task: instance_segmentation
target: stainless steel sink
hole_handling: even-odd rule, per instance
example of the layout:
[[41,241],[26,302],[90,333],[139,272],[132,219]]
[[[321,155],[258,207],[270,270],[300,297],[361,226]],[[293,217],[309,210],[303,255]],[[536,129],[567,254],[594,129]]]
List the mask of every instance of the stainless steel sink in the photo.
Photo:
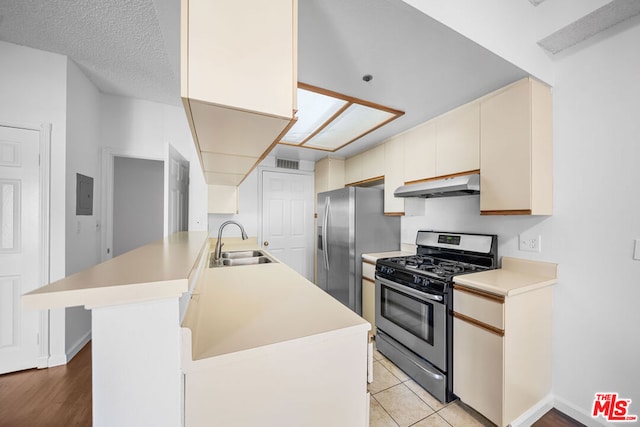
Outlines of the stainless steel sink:
[[235,258],[221,259],[224,266],[248,265],[257,264],[262,264],[271,263],[272,260],[264,256],[257,257]]
[[238,251],[226,252],[222,252],[221,258],[226,259],[250,258],[255,257],[265,256],[264,252],[257,250],[249,250],[247,251]]
[[247,250],[245,251],[237,251],[221,252],[221,258],[216,262],[214,258],[214,253],[211,254],[209,266],[210,268],[227,266],[235,266],[250,265],[272,263],[275,261],[261,250]]

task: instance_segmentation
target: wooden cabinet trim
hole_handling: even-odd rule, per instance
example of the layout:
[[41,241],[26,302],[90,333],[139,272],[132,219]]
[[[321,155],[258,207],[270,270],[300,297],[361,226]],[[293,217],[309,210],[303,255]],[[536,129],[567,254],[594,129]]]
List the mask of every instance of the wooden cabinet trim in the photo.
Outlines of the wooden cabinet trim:
[[462,172],[451,174],[445,175],[429,178],[422,179],[410,181],[405,182],[405,185],[415,184],[420,183],[433,181],[438,180],[455,177],[476,174],[480,174],[480,170],[471,170],[469,171]]
[[456,291],[464,292],[502,304],[504,304],[504,297],[476,289],[468,287],[455,283],[453,286]]
[[375,283],[375,281],[370,279],[366,277],[362,277],[362,280],[365,281],[372,283],[376,284]]
[[375,261],[371,261],[367,259],[364,259],[363,257],[363,263],[369,264],[372,265],[374,265],[375,267],[376,263]]
[[532,215],[532,210],[528,209],[530,210],[481,210],[480,214],[483,215]]
[[404,216],[405,214],[405,212],[385,212],[384,215],[387,216]]
[[462,314],[457,312],[453,312],[453,316],[458,319],[480,328],[501,337],[504,337],[504,330],[495,327]]
[[367,184],[372,184],[378,181],[380,181],[384,180],[384,175],[380,176],[379,176],[363,180],[345,184],[345,187],[354,186],[361,186]]

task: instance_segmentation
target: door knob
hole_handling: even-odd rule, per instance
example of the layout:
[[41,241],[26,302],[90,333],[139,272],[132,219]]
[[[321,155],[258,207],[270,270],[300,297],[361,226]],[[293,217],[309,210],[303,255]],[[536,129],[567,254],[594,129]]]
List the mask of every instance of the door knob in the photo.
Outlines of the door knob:
[[268,241],[264,241],[263,244],[266,248],[267,247],[269,246],[269,242]]

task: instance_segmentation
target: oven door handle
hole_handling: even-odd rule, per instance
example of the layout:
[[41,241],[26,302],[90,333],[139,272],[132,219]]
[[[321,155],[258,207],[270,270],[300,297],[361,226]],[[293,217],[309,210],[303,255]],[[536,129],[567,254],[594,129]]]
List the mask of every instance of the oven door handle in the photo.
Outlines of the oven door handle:
[[428,300],[440,302],[444,301],[443,300],[443,296],[431,294],[419,291],[416,290],[407,286],[399,285],[386,279],[381,278],[378,276],[375,277],[384,285],[401,293],[405,293],[421,300],[421,301],[428,302]]

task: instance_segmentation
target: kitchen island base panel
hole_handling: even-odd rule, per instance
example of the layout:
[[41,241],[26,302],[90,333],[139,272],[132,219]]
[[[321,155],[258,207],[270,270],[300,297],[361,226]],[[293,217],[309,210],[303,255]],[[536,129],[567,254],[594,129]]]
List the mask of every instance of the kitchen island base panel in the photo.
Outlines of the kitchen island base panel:
[[185,426],[236,425],[296,425],[312,427],[339,426],[367,427],[368,423],[368,412],[369,404],[366,379],[367,359],[367,328],[355,327],[348,331],[338,331],[279,343],[223,356],[193,362],[185,375]]
[[180,368],[180,334],[178,297],[141,303],[97,308],[92,308],[92,369],[93,423],[94,427],[109,426],[141,426],[146,425],[174,427],[182,424],[182,376]]

